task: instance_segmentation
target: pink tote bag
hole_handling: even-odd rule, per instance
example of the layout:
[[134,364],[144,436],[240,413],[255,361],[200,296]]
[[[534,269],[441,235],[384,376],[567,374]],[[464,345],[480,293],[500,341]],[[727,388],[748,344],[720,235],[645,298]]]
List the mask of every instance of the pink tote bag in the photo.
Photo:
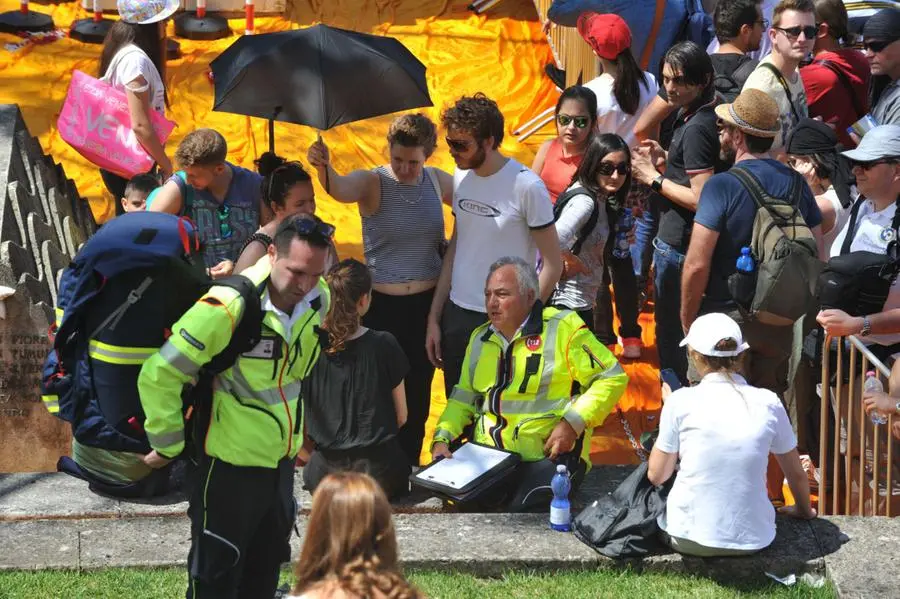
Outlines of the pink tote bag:
[[[78,70],[74,70],[66,98],[57,123],[61,137],[85,158],[99,167],[126,178],[150,171],[155,161],[141,145],[132,130],[126,95],[108,84]],[[175,127],[175,123],[151,110],[151,122],[159,140],[164,143]]]

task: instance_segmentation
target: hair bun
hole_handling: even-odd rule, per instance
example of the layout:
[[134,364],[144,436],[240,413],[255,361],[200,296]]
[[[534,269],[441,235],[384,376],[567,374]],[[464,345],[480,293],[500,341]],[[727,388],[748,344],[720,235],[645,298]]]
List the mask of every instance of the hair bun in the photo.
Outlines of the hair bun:
[[267,151],[254,161],[257,168],[258,173],[264,177],[268,177],[270,175],[278,168],[287,163],[286,159],[272,152]]

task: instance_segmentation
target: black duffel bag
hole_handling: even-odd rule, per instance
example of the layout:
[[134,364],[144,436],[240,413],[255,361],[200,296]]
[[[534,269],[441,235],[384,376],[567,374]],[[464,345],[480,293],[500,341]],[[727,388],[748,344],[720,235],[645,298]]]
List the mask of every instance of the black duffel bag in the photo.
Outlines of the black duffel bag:
[[817,281],[817,293],[822,309],[839,309],[853,316],[864,316],[882,312],[890,290],[900,271],[900,249],[897,232],[900,225],[900,208],[896,211],[891,224],[894,234],[884,253],[861,251],[850,252],[850,247],[856,232],[858,213],[864,199],[860,198],[852,208],[846,235],[843,242],[840,255],[832,258],[827,262]]

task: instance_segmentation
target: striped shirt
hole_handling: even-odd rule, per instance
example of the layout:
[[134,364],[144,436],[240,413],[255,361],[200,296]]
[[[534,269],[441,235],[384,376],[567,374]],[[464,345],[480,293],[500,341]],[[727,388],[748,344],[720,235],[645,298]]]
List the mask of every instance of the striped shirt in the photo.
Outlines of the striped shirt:
[[400,283],[438,279],[442,262],[439,249],[444,239],[444,223],[441,199],[429,175],[423,170],[420,181],[416,184],[404,184],[397,181],[386,166],[380,166],[373,171],[380,177],[381,191],[379,208],[373,215],[361,217],[365,258],[372,274],[374,283]]

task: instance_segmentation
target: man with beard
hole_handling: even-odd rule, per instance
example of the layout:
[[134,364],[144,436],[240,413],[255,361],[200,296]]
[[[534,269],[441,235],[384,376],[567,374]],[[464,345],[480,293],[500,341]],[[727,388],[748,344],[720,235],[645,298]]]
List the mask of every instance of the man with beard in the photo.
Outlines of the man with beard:
[[[742,248],[751,246],[757,206],[749,191],[733,173],[729,171],[712,176],[701,192],[683,270],[681,304],[681,324],[686,333],[699,314],[722,311],[738,322],[750,347],[751,360],[747,380],[752,385],[768,389],[782,396],[787,387],[788,362],[791,351],[792,327],[767,325],[756,321],[750,322],[733,301],[728,285],[728,277],[736,271],[736,263]],[[755,178],[770,197],[795,200],[801,215],[813,233],[822,256],[821,214],[811,190],[802,177],[787,166],[769,157],[768,153],[779,130],[779,107],[771,97],[756,89],[745,89],[732,104],[716,106],[722,158],[730,161]],[[791,195],[791,190],[800,190],[797,196]]]
[[442,114],[442,123],[447,131],[446,140],[457,167],[454,177],[453,212],[456,219],[452,236],[446,252],[428,319],[426,349],[430,360],[444,371],[445,388],[448,397],[458,381],[465,353],[473,330],[488,320],[485,310],[483,275],[495,261],[504,256],[516,256],[536,265],[539,251],[543,267],[539,275],[540,301],[546,303],[562,272],[562,261],[549,193],[541,179],[529,169],[498,151],[504,135],[504,119],[496,103],[480,92],[471,97],[463,97]]

